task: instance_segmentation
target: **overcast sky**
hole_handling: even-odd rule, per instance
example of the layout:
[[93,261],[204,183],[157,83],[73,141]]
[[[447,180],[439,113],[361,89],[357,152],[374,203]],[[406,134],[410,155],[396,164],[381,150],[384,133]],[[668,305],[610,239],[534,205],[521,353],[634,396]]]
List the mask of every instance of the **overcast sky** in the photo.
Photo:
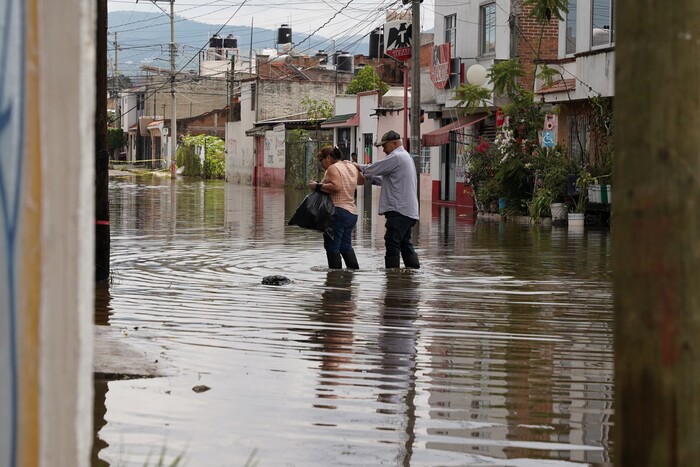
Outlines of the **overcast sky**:
[[[400,0],[232,0],[175,0],[174,7],[176,15],[200,22],[214,24],[242,25],[249,26],[252,18],[256,27],[276,29],[282,24],[290,24],[296,37],[313,33],[319,28],[318,34],[328,37],[367,33],[384,22],[385,13],[388,8],[403,6]],[[109,11],[127,11],[156,12],[169,11],[169,1],[161,0],[156,4],[148,0],[112,0],[108,0]],[[433,8],[434,0],[425,0],[421,5],[421,22],[423,30],[433,29]]]

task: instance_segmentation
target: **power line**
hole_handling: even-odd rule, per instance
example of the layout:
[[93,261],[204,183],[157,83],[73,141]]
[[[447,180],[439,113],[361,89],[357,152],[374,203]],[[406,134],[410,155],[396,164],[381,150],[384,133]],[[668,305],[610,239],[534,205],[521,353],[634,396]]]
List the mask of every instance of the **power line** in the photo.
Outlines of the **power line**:
[[[179,70],[172,75],[171,79],[174,83],[175,78],[182,73],[182,72],[202,50],[210,44],[208,40],[191,59]],[[240,6],[234,12],[225,23],[225,24],[220,27],[216,34],[217,34],[223,30],[243,6],[248,0],[243,0]],[[168,83],[166,82],[154,91],[147,97],[149,98],[156,93],[166,86]],[[128,113],[137,108],[138,104],[125,112],[123,113]],[[114,120],[110,121],[113,122]]]

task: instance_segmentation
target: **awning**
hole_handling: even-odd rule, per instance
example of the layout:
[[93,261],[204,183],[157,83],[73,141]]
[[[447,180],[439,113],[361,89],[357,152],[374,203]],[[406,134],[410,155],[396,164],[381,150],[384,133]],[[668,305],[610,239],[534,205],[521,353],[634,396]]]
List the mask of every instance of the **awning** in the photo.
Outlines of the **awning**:
[[274,128],[270,125],[263,125],[261,126],[257,126],[248,130],[245,131],[246,136],[253,136],[251,137],[260,136],[265,136],[266,131],[270,131]]
[[463,127],[477,123],[487,118],[488,114],[477,114],[461,117],[455,121],[436,130],[427,133],[422,136],[422,146],[439,146],[449,144],[449,134],[451,131],[455,131]]
[[359,126],[359,115],[354,113],[352,114],[347,114],[337,115],[326,120],[319,126],[322,128],[335,128],[340,127]]

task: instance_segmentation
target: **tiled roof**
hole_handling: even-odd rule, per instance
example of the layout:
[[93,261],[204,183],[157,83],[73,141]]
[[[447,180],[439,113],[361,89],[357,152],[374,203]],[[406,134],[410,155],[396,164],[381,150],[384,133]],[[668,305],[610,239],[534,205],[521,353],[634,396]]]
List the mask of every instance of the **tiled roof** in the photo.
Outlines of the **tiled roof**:
[[574,90],[576,87],[576,81],[575,77],[570,79],[566,79],[554,81],[551,86],[545,86],[540,88],[537,92],[539,94],[544,94],[561,92],[565,92],[569,90]]

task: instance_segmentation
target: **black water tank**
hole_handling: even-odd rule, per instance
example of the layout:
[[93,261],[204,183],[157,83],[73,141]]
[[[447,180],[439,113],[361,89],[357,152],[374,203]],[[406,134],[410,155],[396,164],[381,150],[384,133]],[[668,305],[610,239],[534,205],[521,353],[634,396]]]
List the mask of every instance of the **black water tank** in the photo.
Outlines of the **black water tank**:
[[277,40],[278,44],[286,44],[292,42],[292,29],[286,24],[282,24],[278,31],[278,36]]
[[320,50],[315,54],[315,58],[317,58],[321,64],[326,64],[328,61],[328,55],[324,50]]
[[369,58],[382,58],[384,46],[383,35],[381,28],[377,28],[370,33],[369,42],[369,52],[368,54]]
[[336,63],[337,67],[337,71],[342,72],[353,72],[353,57],[350,53],[344,52],[340,52],[337,57],[337,61]]
[[223,47],[226,48],[231,48],[229,49],[237,48],[237,39],[232,35],[234,34],[229,34],[223,41]]
[[223,39],[217,34],[213,36],[212,36],[209,42],[210,49],[211,48],[222,48],[223,46]]

